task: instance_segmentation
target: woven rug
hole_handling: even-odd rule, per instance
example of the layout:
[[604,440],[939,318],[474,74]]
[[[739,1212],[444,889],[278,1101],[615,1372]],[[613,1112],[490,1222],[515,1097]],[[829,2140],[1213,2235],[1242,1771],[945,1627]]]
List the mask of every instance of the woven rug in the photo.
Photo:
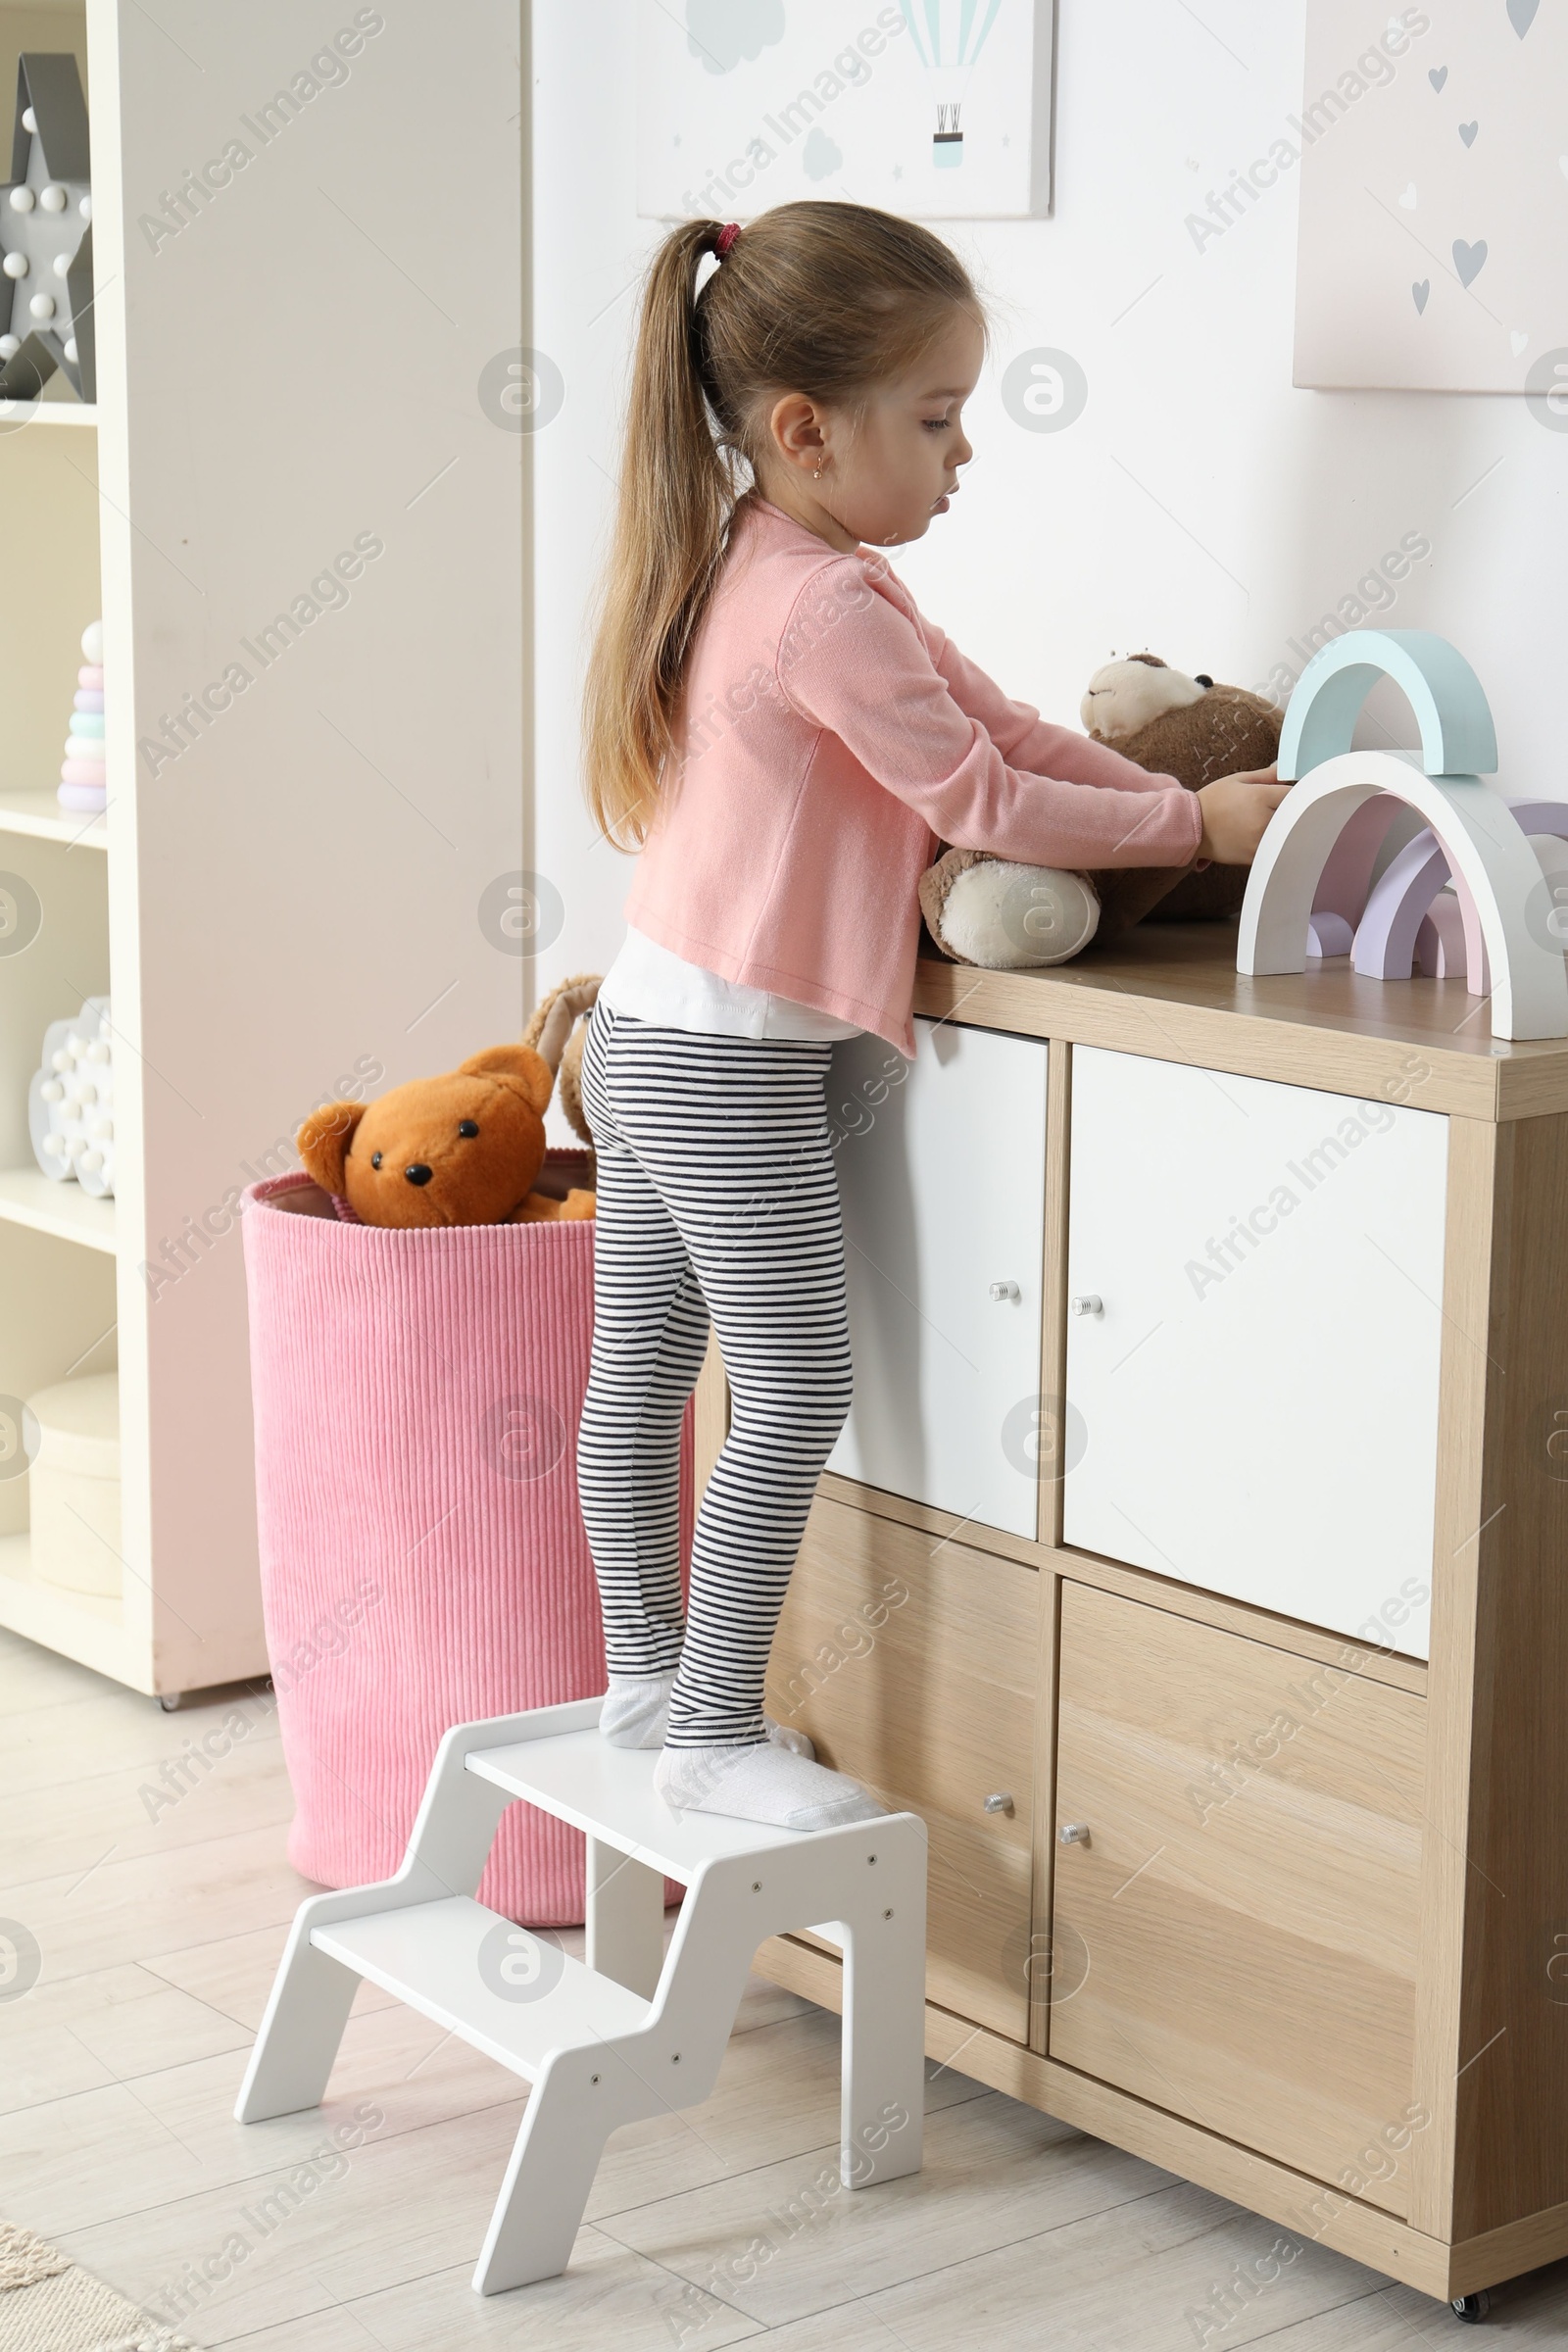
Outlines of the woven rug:
[[94,2278],[28,2230],[0,2222],[0,2352],[197,2352],[188,2340],[147,2318],[121,2294]]

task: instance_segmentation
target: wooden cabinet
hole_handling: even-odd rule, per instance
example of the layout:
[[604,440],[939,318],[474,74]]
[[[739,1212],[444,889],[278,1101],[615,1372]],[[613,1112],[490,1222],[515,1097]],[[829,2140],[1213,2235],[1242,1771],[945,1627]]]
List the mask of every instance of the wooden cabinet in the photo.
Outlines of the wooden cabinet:
[[1444,1280],[1447,1119],[1405,1105],[1083,1047],[1073,1051],[1067,1290],[1100,1304],[1068,1318],[1064,1541],[1281,1613],[1425,1657],[1433,1544]]
[[1409,2170],[1394,2140],[1411,2144],[1425,1703],[1420,1697],[1107,1593],[1065,1582],[1060,1602],[1055,1822],[1087,1830],[1087,1838],[1056,1847],[1049,2047],[1052,2056],[1398,2214],[1409,2208]]
[[851,1323],[856,1372],[855,1404],[829,1466],[844,1475],[1022,1537],[1036,1534],[1035,1410],[1040,1385],[1048,1049],[1042,1041],[922,1021],[918,1055],[909,1063],[875,1036],[852,1040],[835,1052],[829,1112],[843,1135],[838,1159],[846,1218]]
[[[1560,1457],[1568,1392],[1568,1041],[1490,1042],[1460,982],[1373,983],[1347,969],[1240,979],[1227,938],[1150,930],[1112,951],[1038,975],[923,966],[916,1000],[933,1047],[895,1108],[839,1086],[853,1265],[857,1255],[857,1419],[814,1514],[775,1646],[769,1703],[808,1727],[825,1756],[931,1824],[928,2051],[936,2058],[1442,2299],[1568,2256],[1568,2005],[1559,2000],[1568,1843],[1568,1484]],[[995,1465],[1015,1394],[1043,1409],[1039,1509],[1016,1507]],[[837,1957],[798,1936],[765,1946],[760,1966],[816,2001],[842,1998]],[[1023,1266],[1022,1316],[986,1328],[987,1286]],[[712,1382],[700,1420],[710,1454],[723,1415]],[[889,1059],[860,1040],[839,1072]]]
[[1021,2043],[1027,2036],[1033,1811],[1032,1787],[1042,1580],[1037,1571],[818,1498],[773,1649],[767,1704],[776,1718],[808,1731],[823,1761],[865,1782],[892,1807],[921,1813],[929,1830],[928,1998]]

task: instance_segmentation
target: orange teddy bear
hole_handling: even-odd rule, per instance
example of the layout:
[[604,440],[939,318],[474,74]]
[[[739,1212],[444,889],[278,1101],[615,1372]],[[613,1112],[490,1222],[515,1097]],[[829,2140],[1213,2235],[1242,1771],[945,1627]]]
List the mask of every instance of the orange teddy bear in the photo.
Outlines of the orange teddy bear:
[[400,1086],[368,1104],[340,1101],[311,1114],[299,1131],[296,1144],[307,1171],[323,1190],[346,1200],[365,1224],[407,1228],[592,1218],[597,1204],[594,1192],[572,1187],[564,1200],[533,1190],[547,1153],[543,1116],[561,1070],[563,1103],[575,1129],[590,1143],[576,1083],[581,1047],[577,1027],[597,997],[598,979],[585,976],[562,984],[539,1005],[522,1042],[484,1049],[448,1073]]

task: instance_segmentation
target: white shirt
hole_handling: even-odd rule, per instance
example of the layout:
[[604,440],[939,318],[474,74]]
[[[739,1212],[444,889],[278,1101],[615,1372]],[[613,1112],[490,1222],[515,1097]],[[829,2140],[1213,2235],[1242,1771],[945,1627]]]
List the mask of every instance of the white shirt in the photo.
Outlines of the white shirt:
[[624,943],[600,987],[600,1000],[629,1017],[655,1025],[707,1034],[809,1042],[833,1041],[864,1034],[858,1026],[816,1008],[754,987],[731,982],[673,954],[635,929],[628,929]]

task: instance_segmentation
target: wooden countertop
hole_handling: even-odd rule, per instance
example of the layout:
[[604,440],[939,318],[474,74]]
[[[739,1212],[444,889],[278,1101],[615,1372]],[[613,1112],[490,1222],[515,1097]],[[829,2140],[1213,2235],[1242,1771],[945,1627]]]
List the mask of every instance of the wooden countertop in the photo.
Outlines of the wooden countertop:
[[1384,982],[1359,976],[1345,956],[1297,974],[1250,977],[1237,973],[1235,925],[1144,924],[1109,951],[1090,950],[1074,962],[1036,971],[1000,974],[924,956],[916,971],[916,1014],[1087,1044],[1492,1121],[1568,1111],[1568,1039],[1519,1043],[1492,1040],[1486,1001],[1470,997],[1461,980]]

